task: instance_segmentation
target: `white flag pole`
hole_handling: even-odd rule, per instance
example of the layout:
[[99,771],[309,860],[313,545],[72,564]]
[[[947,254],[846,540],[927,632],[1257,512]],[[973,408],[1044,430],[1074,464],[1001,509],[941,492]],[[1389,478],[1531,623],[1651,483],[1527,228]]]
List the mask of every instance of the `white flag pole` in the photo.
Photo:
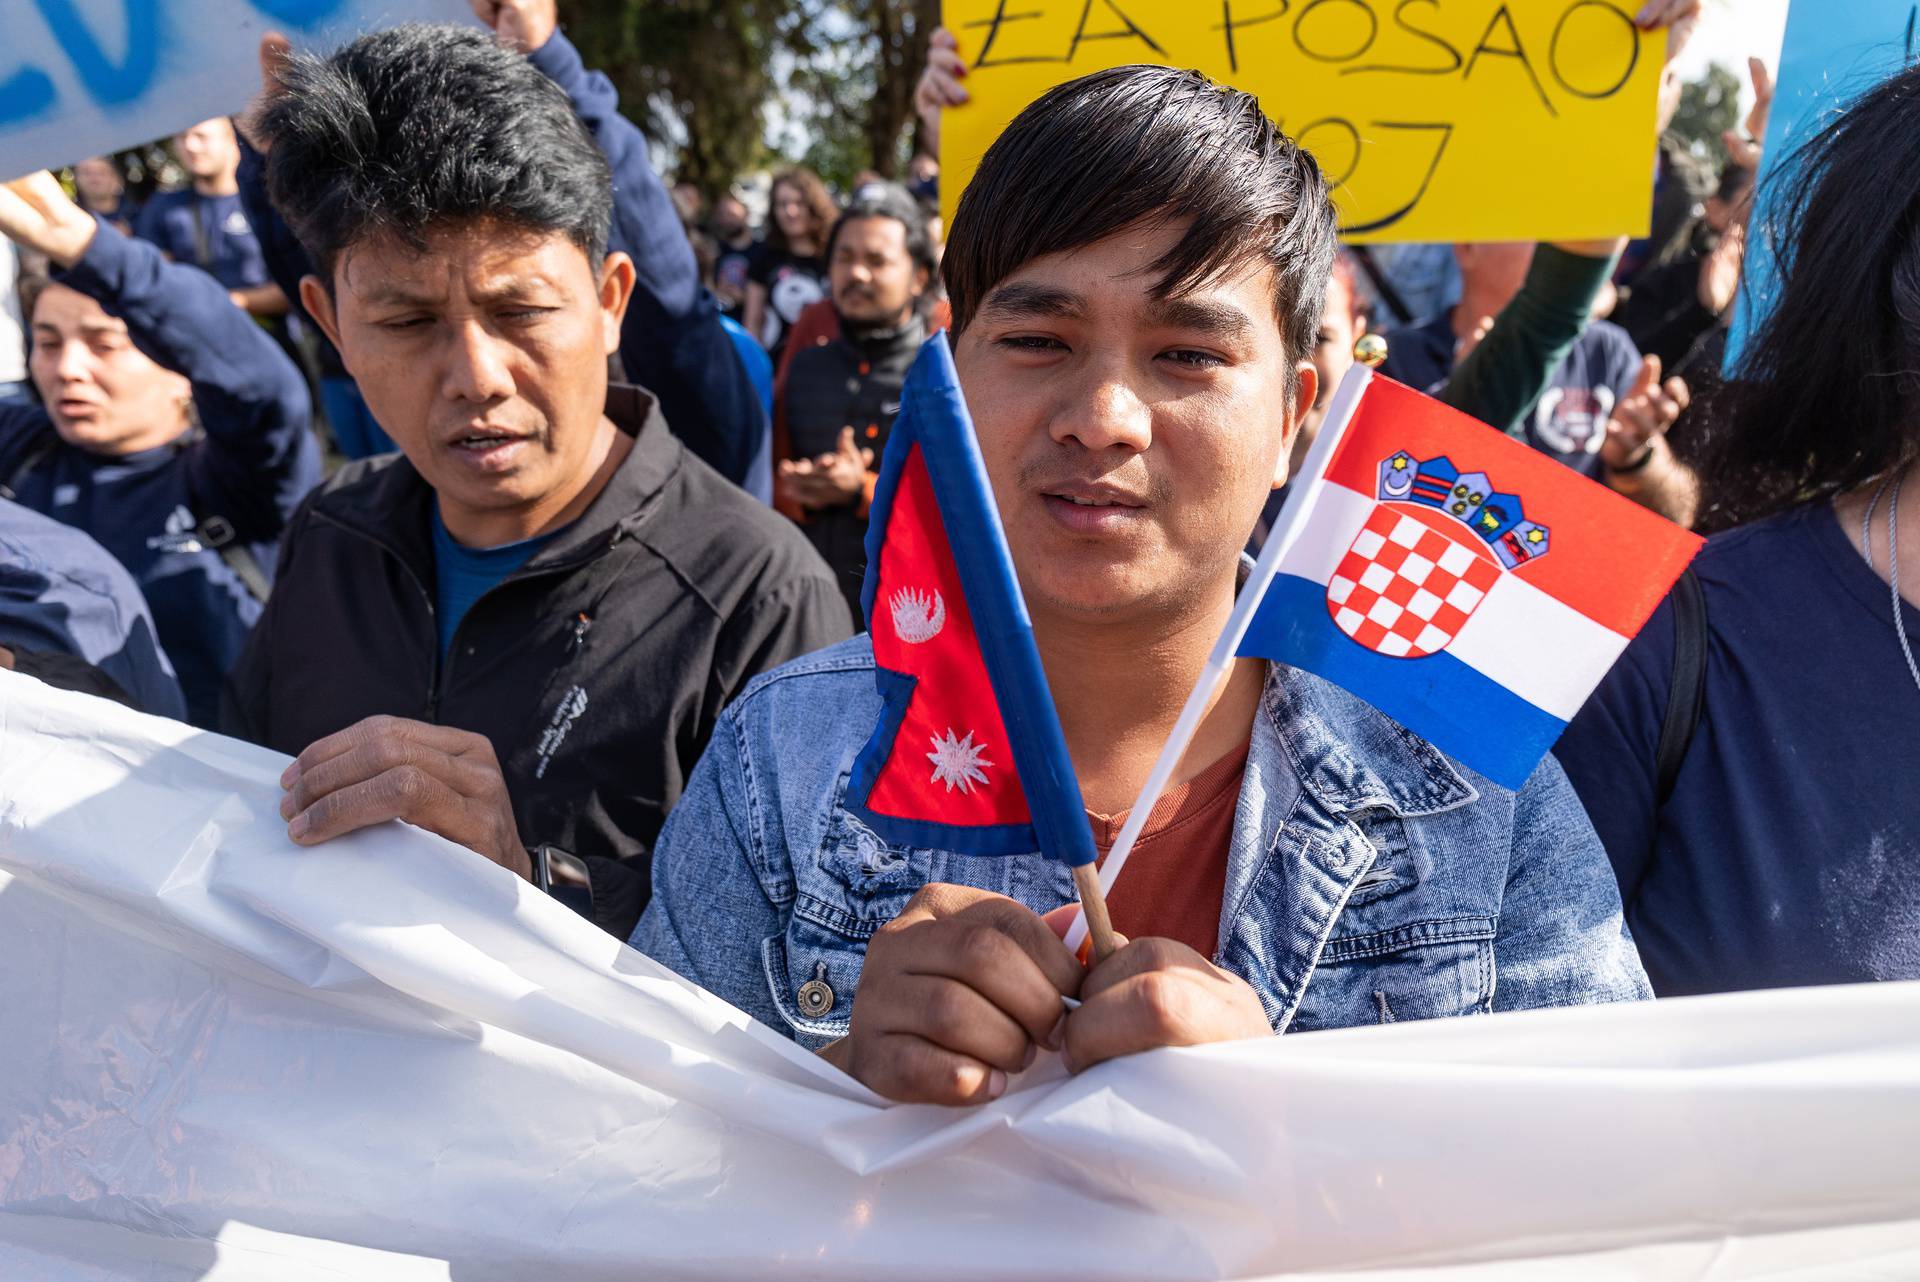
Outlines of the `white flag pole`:
[[[1357,344],[1356,359],[1336,390],[1321,429],[1311,446],[1245,586],[1241,589],[1228,620],[1108,855],[1101,863],[1099,881],[1103,896],[1110,892],[1155,804],[1164,792],[1202,720],[1231,671],[1236,652],[1273,577],[1303,527],[1313,491],[1322,480],[1329,461],[1351,421],[1374,371],[1371,367],[1385,357],[1385,346],[1376,337],[1371,344],[1363,337],[1364,353]],[[1064,940],[1067,950],[1077,953],[1088,932],[1085,911],[1076,914]]]

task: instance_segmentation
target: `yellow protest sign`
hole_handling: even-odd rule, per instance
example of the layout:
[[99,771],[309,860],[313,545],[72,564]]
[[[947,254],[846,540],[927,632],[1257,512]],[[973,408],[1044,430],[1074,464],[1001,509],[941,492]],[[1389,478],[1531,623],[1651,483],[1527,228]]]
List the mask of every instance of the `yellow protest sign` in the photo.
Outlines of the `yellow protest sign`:
[[1344,234],[1353,241],[1449,241],[1595,238],[1645,232],[1649,224],[1656,96],[1666,33],[1639,31],[1630,19],[1638,0],[1154,0],[945,0],[944,18],[971,69],[964,82],[971,102],[943,114],[941,188],[948,219],[985,150],[1020,110],[1051,87],[1097,70],[1141,61],[1189,67],[1257,95],[1270,116],[1314,154],[1333,183]]

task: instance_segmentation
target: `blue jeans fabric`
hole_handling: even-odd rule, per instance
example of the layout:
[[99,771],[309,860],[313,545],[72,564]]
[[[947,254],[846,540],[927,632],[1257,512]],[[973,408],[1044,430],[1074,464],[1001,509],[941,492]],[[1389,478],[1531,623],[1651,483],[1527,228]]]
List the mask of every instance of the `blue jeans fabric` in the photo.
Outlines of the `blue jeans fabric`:
[[[1352,696],[1302,671],[1271,664],[1236,813],[1215,961],[1250,983],[1276,1032],[1650,997],[1649,985],[1624,923],[1618,892],[1602,846],[1557,763],[1549,756],[1519,793],[1506,790],[1466,769]],[[815,1048],[845,1034],[867,940],[926,882],[955,882],[1005,894],[1041,913],[1074,899],[1069,869],[1037,855],[990,858],[885,843],[843,806],[850,764],[880,717],[870,644],[863,635],[760,676],[724,714],[653,854],[654,896],[631,940],[634,946],[802,1044]],[[801,1012],[798,988],[818,978],[831,990],[825,1009]]]

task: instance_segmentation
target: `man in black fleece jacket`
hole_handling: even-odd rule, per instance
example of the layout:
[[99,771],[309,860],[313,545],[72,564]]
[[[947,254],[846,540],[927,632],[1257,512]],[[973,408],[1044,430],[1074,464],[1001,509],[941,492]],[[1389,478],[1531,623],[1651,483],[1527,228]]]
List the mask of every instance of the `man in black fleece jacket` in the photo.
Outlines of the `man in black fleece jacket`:
[[[316,264],[300,294],[402,454],[352,465],[301,509],[284,544],[279,589],[230,685],[232,727],[299,758],[284,777],[290,837],[305,845],[397,817],[437,832],[535,881],[556,884],[608,931],[625,938],[648,898],[650,846],[727,701],[761,670],[849,635],[850,619],[829,574],[796,530],[695,458],[670,432],[651,394],[606,380],[626,309],[651,259],[607,251],[614,203],[607,161],[561,90],[523,57],[471,29],[414,26],[366,36],[323,61],[292,59],[253,127],[265,149],[268,192]],[[504,9],[517,44],[538,50],[552,38],[552,0],[525,0]]]

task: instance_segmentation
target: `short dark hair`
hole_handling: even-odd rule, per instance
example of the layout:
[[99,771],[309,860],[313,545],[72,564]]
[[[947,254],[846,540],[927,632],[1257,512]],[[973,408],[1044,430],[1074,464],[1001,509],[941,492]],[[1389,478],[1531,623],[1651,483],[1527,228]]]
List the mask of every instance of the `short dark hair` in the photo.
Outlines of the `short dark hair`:
[[1255,262],[1270,264],[1276,275],[1275,313],[1290,354],[1312,350],[1338,233],[1325,179],[1314,159],[1278,129],[1250,94],[1214,83],[1195,71],[1135,64],[1097,72],[1058,86],[1027,106],[991,146],[959,201],[942,261],[956,334],[965,329],[989,290],[1035,258],[1092,244],[1133,226],[1188,221],[1188,233],[1154,265],[1156,296],[1172,298]]
[[597,272],[604,258],[613,214],[609,165],[561,90],[521,56],[479,30],[451,25],[410,24],[360,37],[325,58],[296,56],[283,71],[284,90],[263,111],[257,126],[267,142],[266,177],[270,197],[314,260],[329,288],[341,253],[368,237],[390,235],[417,249],[436,225],[492,219],[533,231],[562,233],[585,253]]
[[826,242],[824,258],[830,265],[838,238],[848,224],[858,219],[885,218],[897,221],[903,226],[907,253],[914,266],[926,269],[931,277],[938,267],[925,213],[919,202],[904,189],[894,184],[882,183],[863,186],[835,222]]

